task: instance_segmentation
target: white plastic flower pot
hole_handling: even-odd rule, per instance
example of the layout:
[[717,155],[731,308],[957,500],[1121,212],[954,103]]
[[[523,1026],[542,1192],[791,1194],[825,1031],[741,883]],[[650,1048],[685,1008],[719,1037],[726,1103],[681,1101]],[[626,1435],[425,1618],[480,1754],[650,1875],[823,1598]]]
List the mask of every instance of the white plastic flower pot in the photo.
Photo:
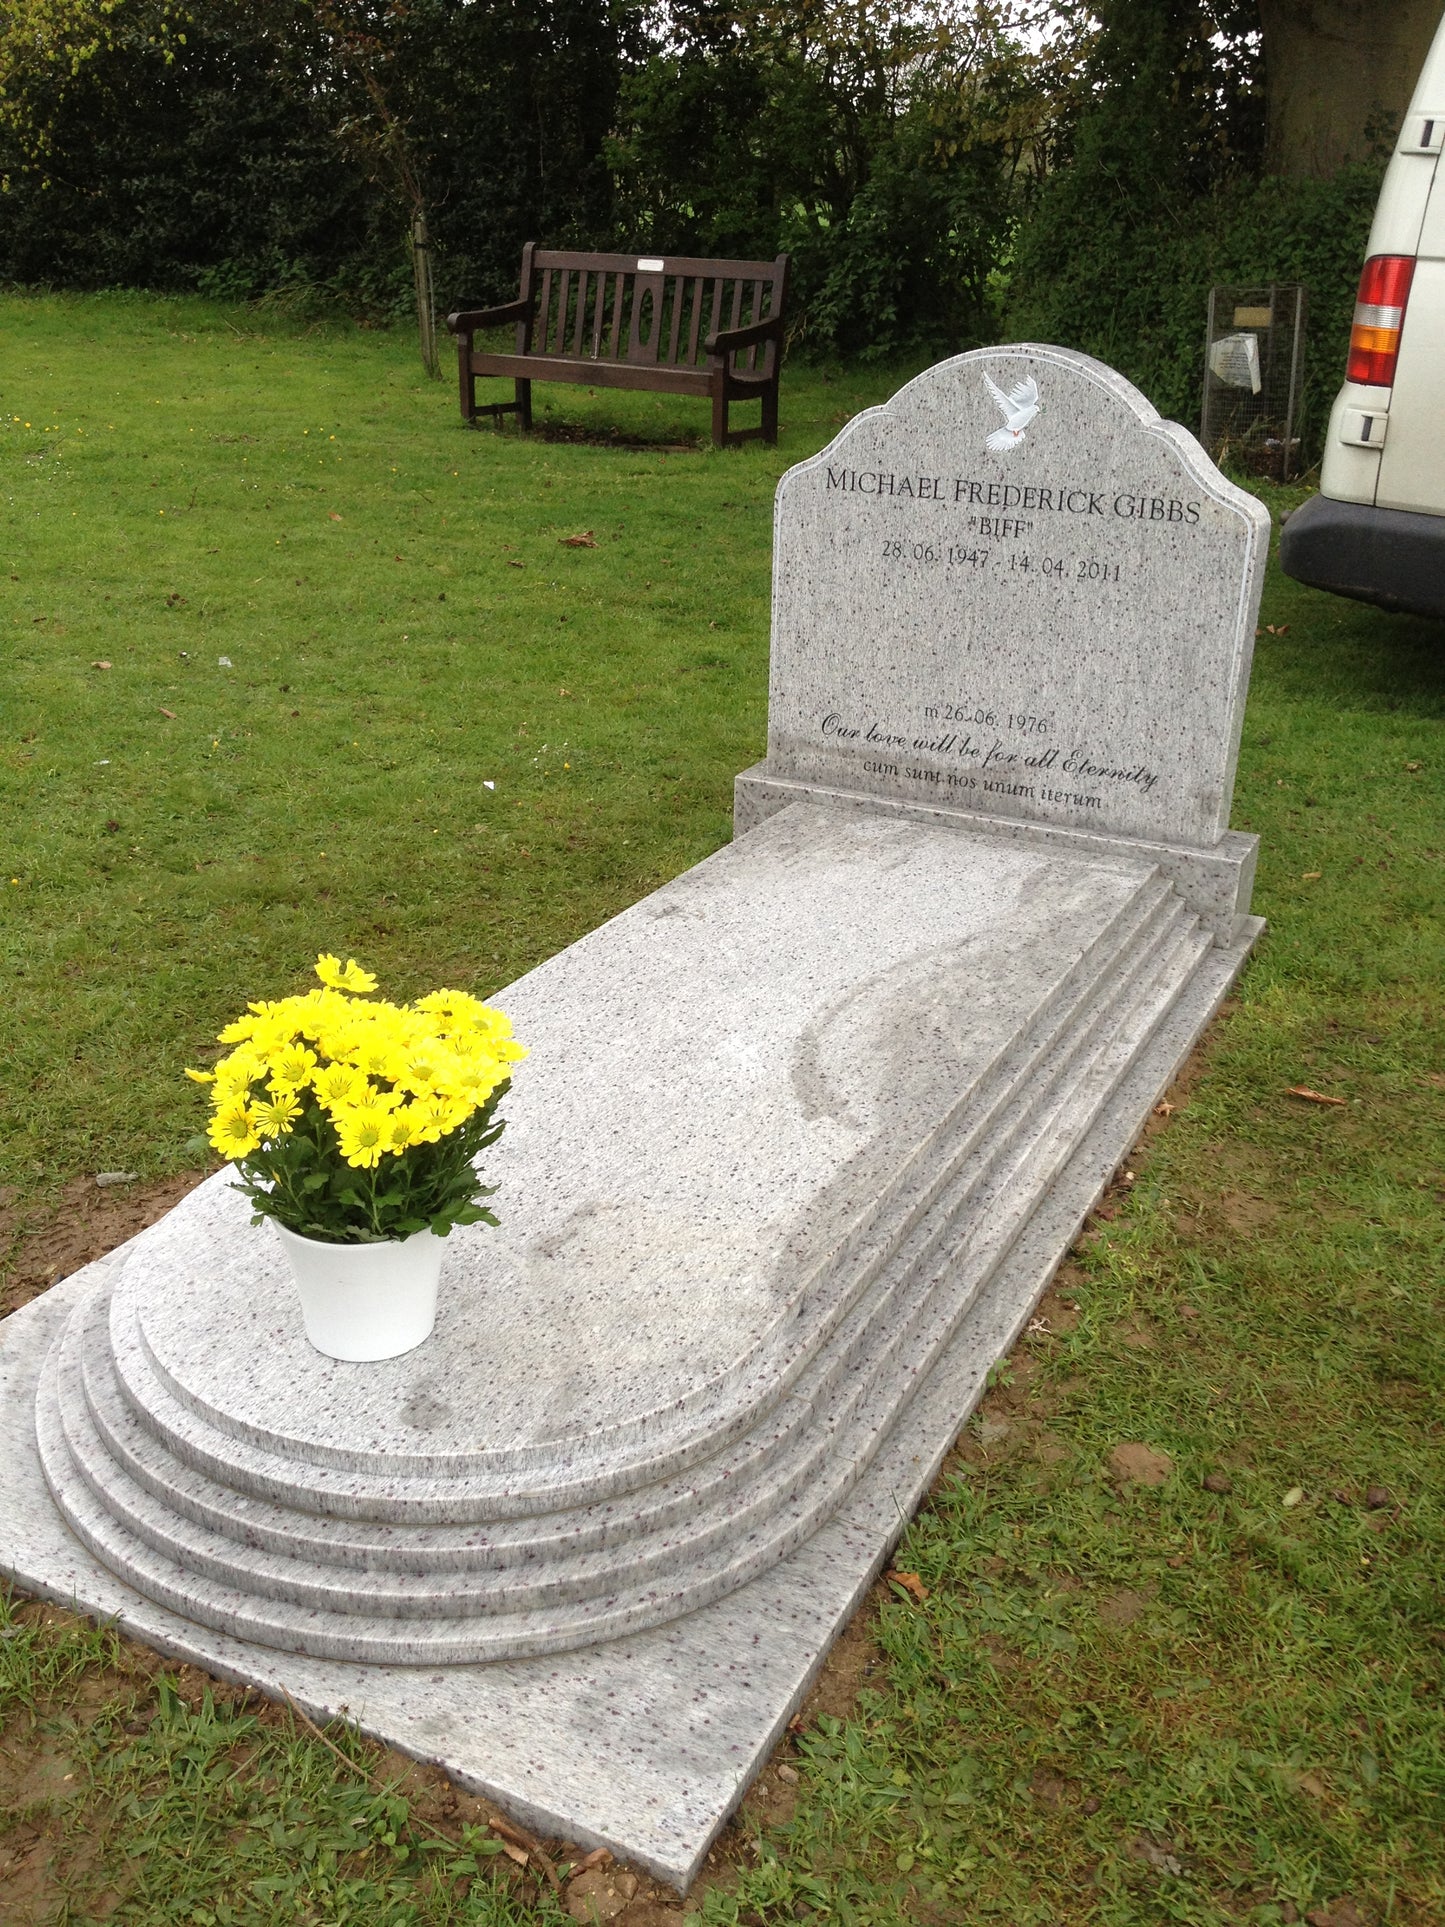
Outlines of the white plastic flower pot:
[[420,1345],[433,1330],[444,1241],[428,1228],[404,1240],[362,1244],[337,1244],[308,1239],[273,1221],[297,1283],[307,1338],[318,1351],[339,1361],[372,1362],[399,1356]]

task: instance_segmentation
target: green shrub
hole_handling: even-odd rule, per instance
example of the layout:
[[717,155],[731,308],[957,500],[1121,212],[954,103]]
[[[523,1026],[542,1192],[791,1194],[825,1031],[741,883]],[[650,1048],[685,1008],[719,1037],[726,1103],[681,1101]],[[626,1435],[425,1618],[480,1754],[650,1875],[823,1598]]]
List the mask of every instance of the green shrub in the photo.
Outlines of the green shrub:
[[1331,181],[1242,180],[1145,221],[1111,197],[1071,195],[1067,224],[1046,206],[1022,238],[1008,309],[1009,332],[1016,337],[1050,340],[1095,354],[1132,379],[1166,416],[1194,425],[1201,405],[1207,296],[1211,285],[1300,281],[1307,290],[1309,305],[1300,427],[1306,450],[1318,453],[1331,404],[1343,375],[1356,287],[1383,170],[1381,162],[1350,167]]

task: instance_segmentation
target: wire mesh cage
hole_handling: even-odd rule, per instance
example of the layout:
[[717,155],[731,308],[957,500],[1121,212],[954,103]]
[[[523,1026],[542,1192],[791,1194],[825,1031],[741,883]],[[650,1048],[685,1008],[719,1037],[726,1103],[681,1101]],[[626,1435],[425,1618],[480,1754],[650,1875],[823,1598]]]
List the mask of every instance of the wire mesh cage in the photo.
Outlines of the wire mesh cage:
[[1306,292],[1301,284],[1271,284],[1264,287],[1215,286],[1209,295],[1201,433],[1203,446],[1218,463],[1228,461],[1250,473],[1285,482],[1302,468],[1299,421],[1305,338]]

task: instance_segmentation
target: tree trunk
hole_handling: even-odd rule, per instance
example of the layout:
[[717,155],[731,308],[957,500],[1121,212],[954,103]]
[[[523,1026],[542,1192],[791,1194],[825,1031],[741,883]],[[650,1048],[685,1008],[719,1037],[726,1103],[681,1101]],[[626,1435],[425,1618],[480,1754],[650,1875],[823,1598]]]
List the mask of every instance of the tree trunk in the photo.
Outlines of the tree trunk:
[[1390,140],[1404,114],[1442,12],[1441,0],[1259,0],[1267,91],[1267,171],[1292,178],[1330,178],[1345,162],[1365,157],[1378,139]]

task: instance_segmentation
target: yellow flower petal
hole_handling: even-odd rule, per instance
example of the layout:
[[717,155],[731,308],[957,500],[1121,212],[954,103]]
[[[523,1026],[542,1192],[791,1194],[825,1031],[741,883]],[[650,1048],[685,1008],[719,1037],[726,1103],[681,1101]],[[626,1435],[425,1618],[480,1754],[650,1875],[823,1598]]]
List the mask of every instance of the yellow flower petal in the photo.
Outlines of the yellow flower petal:
[[328,953],[320,953],[315,967],[317,975],[328,988],[364,995],[376,989],[377,977],[363,969],[353,957],[343,966],[337,957]]

